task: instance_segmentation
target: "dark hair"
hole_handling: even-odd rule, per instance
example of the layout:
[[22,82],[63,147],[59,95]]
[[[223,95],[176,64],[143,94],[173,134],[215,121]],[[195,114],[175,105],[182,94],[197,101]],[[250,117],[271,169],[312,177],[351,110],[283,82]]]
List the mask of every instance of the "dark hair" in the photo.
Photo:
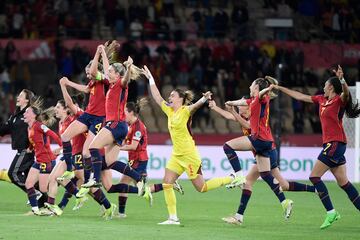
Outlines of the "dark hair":
[[[359,117],[360,113],[360,110],[358,101],[354,102],[352,101],[352,97],[350,91],[349,94],[348,100],[345,106],[345,112],[348,118],[355,118]],[[334,92],[338,95],[339,95],[343,92],[342,88],[342,85],[338,77],[332,77],[327,80],[334,88]]]
[[30,109],[31,107],[33,111],[36,116],[36,119],[44,124],[49,127],[53,125],[57,120],[55,116],[55,108],[53,107],[48,108],[44,110],[42,109],[43,101],[39,96],[29,107]]
[[71,115],[71,111],[70,110],[66,105],[65,100],[61,99],[62,100],[58,100],[58,102],[56,103],[59,103],[65,110],[66,108],[66,113],[67,115]]
[[259,91],[260,91],[270,86],[270,82],[264,78],[258,78],[254,81],[259,87]]
[[148,101],[147,98],[141,98],[141,99],[136,102],[137,103],[133,102],[127,102],[126,107],[127,108],[129,112],[133,112],[137,115],[139,114],[141,109],[143,109],[144,106],[147,105]]
[[182,105],[189,105],[193,99],[194,98],[194,94],[189,90],[185,90],[187,91],[178,88],[177,87],[174,91],[178,93],[180,98],[183,98],[183,102]]
[[83,93],[79,93],[75,95],[72,95],[71,97],[72,101],[77,104],[80,108],[83,108],[84,101],[85,99],[85,95]]

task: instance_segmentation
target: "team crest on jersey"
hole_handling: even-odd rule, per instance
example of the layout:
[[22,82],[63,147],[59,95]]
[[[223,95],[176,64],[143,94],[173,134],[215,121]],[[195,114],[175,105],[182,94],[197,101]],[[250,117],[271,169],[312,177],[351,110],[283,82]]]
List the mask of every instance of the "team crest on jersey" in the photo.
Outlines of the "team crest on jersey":
[[45,133],[50,129],[48,127],[43,124],[42,123],[41,128]]
[[140,131],[136,131],[135,134],[136,139],[137,138],[141,138],[141,132]]

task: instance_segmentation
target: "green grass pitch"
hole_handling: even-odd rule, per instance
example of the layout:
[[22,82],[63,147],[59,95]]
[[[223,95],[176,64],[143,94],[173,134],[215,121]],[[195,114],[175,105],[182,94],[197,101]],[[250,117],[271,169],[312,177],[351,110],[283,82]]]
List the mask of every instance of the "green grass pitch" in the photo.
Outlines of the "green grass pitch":
[[[220,218],[234,213],[238,206],[240,194],[240,190],[228,190],[224,188],[201,194],[196,192],[189,181],[180,181],[185,190],[185,196],[177,195],[178,211],[182,226],[158,226],[157,223],[166,220],[167,212],[162,191],[154,195],[154,205],[151,209],[144,200],[135,196],[128,197],[127,218],[106,221],[99,217],[99,207],[93,200],[89,200],[82,209],[76,212],[72,211],[74,200],[70,201],[68,206],[61,217],[46,217],[24,216],[23,214],[31,209],[26,205],[26,195],[14,186],[0,181],[0,240],[15,239],[29,239],[33,240],[48,239],[81,239],[92,240],[112,239],[161,240],[189,239],[202,240],[263,239],[270,240],[287,239],[292,240],[299,239],[303,240],[360,239],[360,214],[348,199],[345,193],[334,183],[326,183],[335,207],[340,213],[342,218],[326,230],[318,229],[324,218],[325,212],[317,196],[310,193],[286,193],[286,197],[295,201],[293,214],[289,222],[283,219],[281,207],[274,195],[263,182],[259,182],[254,186],[254,190],[246,212],[245,221],[242,226],[235,226],[224,224]],[[117,204],[117,194],[108,194],[111,201]],[[60,201],[62,190],[56,202]],[[360,189],[359,184],[356,189]]]

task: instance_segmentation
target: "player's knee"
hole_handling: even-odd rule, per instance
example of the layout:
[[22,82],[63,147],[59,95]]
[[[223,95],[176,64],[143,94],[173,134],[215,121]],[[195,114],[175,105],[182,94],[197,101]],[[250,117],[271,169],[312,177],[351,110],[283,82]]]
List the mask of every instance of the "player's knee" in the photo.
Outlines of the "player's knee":
[[321,181],[321,177],[310,176],[309,179],[313,184],[316,184]]
[[26,180],[25,184],[25,188],[27,189],[31,189],[30,188],[34,187],[34,185],[31,181],[27,180]]
[[289,187],[289,184],[287,183],[280,182],[280,186],[283,191],[288,191]]
[[173,188],[173,184],[164,182],[162,185],[163,185],[163,189],[165,190],[168,189],[172,189]]

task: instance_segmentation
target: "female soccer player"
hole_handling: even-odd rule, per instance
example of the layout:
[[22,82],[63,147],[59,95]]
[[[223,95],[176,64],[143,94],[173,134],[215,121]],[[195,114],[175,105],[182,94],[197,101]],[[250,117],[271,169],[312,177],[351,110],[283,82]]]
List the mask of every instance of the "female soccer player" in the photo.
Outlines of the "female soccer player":
[[[252,187],[260,175],[257,167],[256,162],[249,171],[246,177],[246,182],[243,188],[239,207],[237,213],[233,216],[222,218],[225,222],[232,224],[237,224],[239,225],[243,223],[243,216],[248,202],[251,196],[252,192]],[[227,119],[232,120],[239,122],[243,132],[243,135],[246,136],[250,135],[250,124],[248,120],[250,115],[249,106],[239,106],[239,113],[236,112],[235,109],[231,108],[227,111],[222,109],[217,106],[214,100],[209,101],[209,107],[213,110],[221,115]],[[270,157],[271,171],[275,178],[279,181],[281,189],[284,191],[302,191],[315,192],[315,187],[296,182],[289,182],[282,177],[277,163],[277,153],[276,146],[273,144],[273,148],[270,153]],[[291,212],[291,208],[287,209],[283,209],[285,219],[289,219]],[[227,142],[233,145],[236,143],[236,138]],[[238,150],[235,147],[234,150]],[[237,156],[236,157],[239,163]]]
[[[105,105],[106,113],[106,121],[105,125],[91,143],[89,148],[92,161],[94,177],[82,186],[85,188],[97,187],[101,186],[100,182],[102,166],[102,157],[99,150],[105,147],[105,157],[107,166],[113,169],[131,177],[136,181],[139,190],[138,195],[143,195],[145,188],[144,180],[140,174],[125,165],[127,164],[117,161],[116,161],[119,150],[117,144],[121,145],[127,134],[128,130],[128,126],[125,120],[125,114],[124,109],[127,101],[128,91],[128,85],[132,71],[131,69],[133,62],[130,56],[127,61],[123,63],[114,63],[107,69],[105,69],[105,74],[108,78],[109,85],[109,89],[106,95],[106,101]],[[108,62],[108,60],[104,50],[101,51],[105,54],[102,55],[103,62]],[[95,67],[97,63],[95,58],[94,59]]]
[[[147,104],[147,100],[144,98],[136,102],[127,102],[125,110],[125,119],[129,126],[129,130],[123,145],[119,146],[119,150],[128,151],[128,166],[136,171],[145,178],[147,175],[147,165],[148,161],[147,144],[147,130],[144,124],[139,117],[140,110]],[[127,185],[134,181],[129,176],[123,175],[119,184],[112,185],[111,175],[112,174],[105,170],[105,173],[102,177],[104,186],[109,193],[119,192],[119,218],[126,218],[125,209],[127,198],[127,193],[138,193],[138,189],[139,188]],[[158,192],[163,190],[162,184],[154,184],[149,187],[150,188],[144,197],[151,202],[152,200],[151,192]],[[176,181],[173,188],[180,193],[183,194],[183,190],[180,184]],[[103,176],[107,174],[107,178]]]
[[[10,117],[6,123],[0,123],[0,136],[11,134],[12,149],[17,150],[17,152],[9,168],[8,172],[2,172],[9,178],[7,181],[11,182],[22,190],[26,193],[25,181],[28,175],[30,169],[34,162],[34,152],[28,150],[29,146],[28,131],[28,124],[24,122],[24,114],[26,110],[35,100],[35,96],[33,92],[27,89],[23,89],[17,97],[16,104],[17,108],[14,114]],[[42,194],[37,190],[36,190],[38,197]]]
[[343,74],[342,68],[338,65],[337,71],[333,70],[337,77],[332,77],[327,80],[324,87],[324,95],[309,96],[296,91],[291,90],[281,86],[275,86],[273,87],[298,100],[311,103],[319,104],[319,114],[322,127],[323,149],[320,153],[309,178],[315,187],[319,195],[321,201],[327,212],[326,217],[320,228],[324,229],[328,227],[334,222],[340,218],[340,214],[334,209],[327,189],[321,178],[329,169],[335,177],[338,184],[346,193],[356,208],[360,211],[360,197],[358,192],[348,179],[346,173],[346,160],[344,155],[346,150],[346,136],[342,124],[342,119],[345,113],[350,118],[355,118],[359,116],[360,112],[358,103],[354,104]]
[[270,80],[263,78],[259,78],[254,80],[250,87],[250,99],[242,99],[234,101],[229,101],[225,104],[232,106],[249,106],[251,115],[249,117],[251,134],[248,136],[243,136],[236,139],[236,150],[243,151],[248,151],[252,150],[255,156],[259,173],[261,177],[269,186],[278,198],[284,210],[285,217],[290,216],[293,202],[286,198],[280,187],[279,183],[274,178],[271,172],[270,155],[273,148],[273,139],[269,123],[270,99],[274,94],[272,92],[273,85],[270,86]]
[[154,78],[148,68],[144,65],[143,74],[148,78],[152,95],[155,101],[161,108],[168,118],[168,126],[173,146],[172,156],[166,166],[164,179],[163,180],[163,186],[166,203],[168,208],[169,216],[168,220],[158,224],[169,225],[179,225],[180,222],[177,216],[176,207],[176,199],[173,188],[173,185],[180,175],[185,171],[192,182],[196,190],[200,192],[206,192],[232,182],[233,177],[214,178],[205,182],[201,170],[201,159],[190,131],[191,117],[211,96],[210,92],[205,93],[201,99],[194,104],[189,104],[192,99],[192,95],[189,91],[185,91],[178,89],[172,90],[167,103],[162,97],[158,89],[155,84]]
[[24,114],[24,120],[29,126],[28,135],[30,143],[30,147],[34,150],[36,159],[29,172],[25,185],[32,210],[35,215],[47,215],[47,213],[39,210],[34,185],[39,182],[39,190],[45,193],[48,191],[48,181],[49,175],[55,165],[55,161],[56,157],[50,148],[50,141],[49,137],[55,140],[60,147],[62,147],[61,140],[57,134],[47,127],[57,122],[52,108],[42,111],[40,107],[39,101],[37,101],[27,109]]
[[101,128],[105,117],[105,95],[108,82],[102,80],[100,71],[102,70],[102,66],[98,64],[100,56],[102,56],[104,69],[108,69],[109,65],[107,58],[103,58],[106,54],[103,45],[99,45],[95,54],[94,58],[85,69],[86,75],[89,80],[88,86],[82,85],[69,81],[65,81],[66,86],[69,86],[85,93],[89,93],[89,102],[85,111],[76,121],[72,122],[61,136],[63,143],[63,156],[67,166],[67,170],[62,177],[64,179],[70,179],[74,177],[74,173],[72,171],[72,146],[70,140],[77,135],[87,132],[87,137],[83,147],[83,152],[85,176],[85,182],[87,182],[91,172],[91,156],[89,150],[89,145]]
[[[83,112],[79,107],[74,104],[71,98],[67,93],[63,85],[62,88],[65,101],[60,99],[55,107],[55,109],[57,118],[60,119],[59,124],[59,134],[61,135],[72,122],[76,120]],[[46,205],[49,209],[57,215],[61,215],[62,211],[61,207],[55,204],[55,198],[57,194],[58,184],[57,180],[66,170],[66,164],[63,160],[58,162],[50,175],[49,180],[49,184],[48,201]],[[76,136],[72,140],[73,146],[73,165],[75,169],[75,175],[78,182],[79,186],[84,183],[84,178],[82,158],[82,147],[84,143],[86,138],[84,135],[81,134]],[[66,179],[58,182],[65,187],[67,193],[75,196],[78,191],[77,186],[70,180]],[[75,209],[79,208],[82,203],[87,200],[86,196],[77,199],[77,203]]]

